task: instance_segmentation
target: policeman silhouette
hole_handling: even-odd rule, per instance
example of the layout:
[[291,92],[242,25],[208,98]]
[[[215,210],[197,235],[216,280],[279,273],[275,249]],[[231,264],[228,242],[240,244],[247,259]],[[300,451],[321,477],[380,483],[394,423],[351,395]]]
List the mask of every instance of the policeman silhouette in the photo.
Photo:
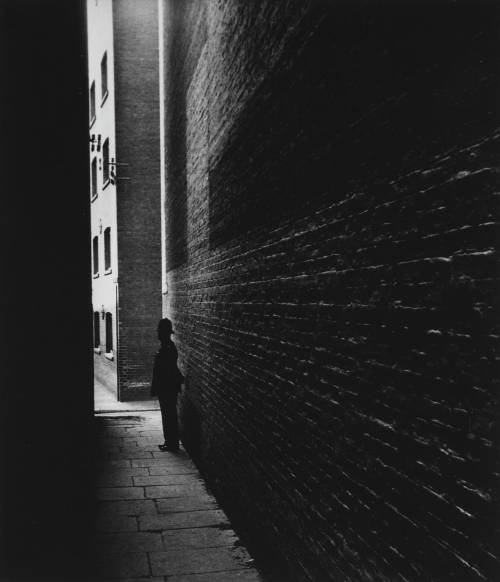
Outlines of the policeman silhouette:
[[177,365],[178,353],[177,349],[171,338],[173,333],[172,324],[168,317],[160,320],[158,327],[158,338],[161,342],[161,346],[155,357],[154,361],[151,396],[158,396],[161,413],[165,444],[159,445],[160,450],[174,452],[179,450],[179,444],[177,410],[177,400],[184,378]]

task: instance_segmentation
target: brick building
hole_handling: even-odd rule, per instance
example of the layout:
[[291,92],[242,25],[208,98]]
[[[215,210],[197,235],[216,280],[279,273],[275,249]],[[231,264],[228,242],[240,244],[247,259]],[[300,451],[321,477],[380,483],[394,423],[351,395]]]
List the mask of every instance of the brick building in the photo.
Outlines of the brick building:
[[100,380],[116,388],[118,400],[132,400],[148,397],[152,360],[157,344],[155,329],[161,313],[160,194],[160,154],[158,104],[158,9],[156,0],[87,0],[88,55],[90,114],[90,177],[92,261],[92,292],[94,327],[95,374]]
[[163,203],[163,311],[172,318],[186,382],[180,410],[185,442],[234,518],[279,557],[285,580],[469,581],[494,579],[499,557],[493,541],[496,517],[493,502],[499,490],[494,467],[495,415],[498,394],[496,309],[498,300],[496,197],[500,138],[495,97],[499,69],[495,44],[498,13],[489,2],[357,2],[161,0]]

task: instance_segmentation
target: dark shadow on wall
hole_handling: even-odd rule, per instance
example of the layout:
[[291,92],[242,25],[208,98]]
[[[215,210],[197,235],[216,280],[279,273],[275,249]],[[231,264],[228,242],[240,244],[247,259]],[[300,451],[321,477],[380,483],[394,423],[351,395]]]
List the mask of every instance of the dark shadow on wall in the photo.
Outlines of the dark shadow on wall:
[[[491,73],[499,55],[494,42],[496,35],[490,2],[424,2],[397,3],[343,2],[316,2],[287,47],[251,99],[243,104],[242,112],[226,137],[225,150],[210,169],[210,244],[212,248],[259,226],[267,227],[288,217],[305,214],[344,195],[385,181],[420,166],[421,162],[487,132],[493,126],[496,107],[492,99],[495,80]],[[472,28],[479,32],[467,42],[462,42]]]
[[180,431],[181,439],[184,446],[197,465],[200,466],[201,460],[201,440],[202,438],[200,414],[195,404],[189,396],[187,390],[185,390],[179,400],[179,409]]
[[[205,3],[198,0],[168,0],[166,4],[165,19],[165,100],[166,104],[165,137],[166,201],[167,237],[166,249],[167,257],[167,270],[175,269],[185,264],[187,257],[187,158],[186,154],[187,140],[187,93],[195,68],[206,38],[206,10]],[[190,41],[196,37],[196,44]],[[198,34],[194,34],[194,29],[198,29]]]
[[87,79],[85,49],[85,2],[60,0],[5,0],[0,3],[0,124],[2,128],[0,189],[3,193],[0,223],[0,260],[3,277],[0,292],[0,541],[0,579],[12,581],[72,581],[86,576],[93,511],[92,484],[92,335],[89,184]]

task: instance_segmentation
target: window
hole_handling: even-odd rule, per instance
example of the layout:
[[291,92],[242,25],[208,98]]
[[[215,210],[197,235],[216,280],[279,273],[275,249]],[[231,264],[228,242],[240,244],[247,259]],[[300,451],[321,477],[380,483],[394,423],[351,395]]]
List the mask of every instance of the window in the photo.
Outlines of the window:
[[104,232],[104,253],[105,271],[108,271],[111,267],[111,230],[109,226]]
[[97,159],[94,157],[91,164],[91,197],[94,198],[97,196]]
[[105,316],[105,329],[106,337],[105,339],[106,343],[106,347],[105,352],[109,354],[113,351],[113,336],[112,313],[107,312]]
[[103,184],[106,184],[109,180],[109,138],[104,141],[103,146]]
[[99,268],[98,245],[98,236],[93,237],[93,274],[96,275],[98,274]]
[[90,124],[91,122],[91,125],[95,118],[95,82],[93,81],[90,88]]
[[94,312],[94,347],[95,349],[99,349],[100,345],[100,316],[99,312]]
[[103,102],[108,93],[107,67],[107,52],[105,52],[101,61],[101,87],[102,91],[101,95]]

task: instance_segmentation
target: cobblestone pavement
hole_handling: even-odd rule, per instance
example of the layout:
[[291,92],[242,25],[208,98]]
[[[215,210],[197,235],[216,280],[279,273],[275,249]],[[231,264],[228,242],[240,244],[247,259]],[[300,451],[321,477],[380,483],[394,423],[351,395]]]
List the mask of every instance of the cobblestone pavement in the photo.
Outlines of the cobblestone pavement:
[[138,411],[127,415],[120,413],[95,416],[99,434],[99,457],[97,491],[98,503],[96,543],[96,581],[163,582],[262,582],[250,556],[237,537],[224,513],[207,490],[194,464],[182,448],[178,453],[160,452],[157,445],[162,442],[160,411]]

